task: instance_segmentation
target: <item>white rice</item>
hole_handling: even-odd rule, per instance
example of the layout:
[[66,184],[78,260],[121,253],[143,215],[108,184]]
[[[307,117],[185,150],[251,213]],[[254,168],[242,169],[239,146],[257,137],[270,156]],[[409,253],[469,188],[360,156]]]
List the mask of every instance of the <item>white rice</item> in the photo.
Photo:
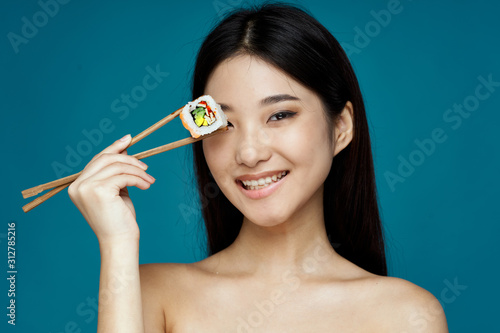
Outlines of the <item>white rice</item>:
[[[210,95],[203,95],[193,101],[187,103],[181,112],[181,118],[185,127],[190,131],[191,135],[195,138],[211,133],[222,127],[227,126],[227,117],[223,112],[221,108]],[[199,102],[205,101],[214,113],[215,115],[215,121],[211,124],[207,126],[202,126],[198,127],[194,121],[193,117],[191,112],[197,108]]]

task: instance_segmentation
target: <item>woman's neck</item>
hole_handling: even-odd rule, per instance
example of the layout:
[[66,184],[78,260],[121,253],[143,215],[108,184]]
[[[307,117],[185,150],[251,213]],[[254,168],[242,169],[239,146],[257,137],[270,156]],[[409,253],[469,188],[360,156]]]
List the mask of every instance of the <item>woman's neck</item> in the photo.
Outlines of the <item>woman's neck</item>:
[[326,233],[324,222],[322,201],[316,200],[316,204],[306,206],[288,220],[274,226],[262,226],[245,218],[238,236],[231,246],[226,249],[226,257],[233,268],[242,273],[258,276],[265,279],[273,280],[280,279],[283,273],[290,272],[297,274],[309,274],[313,271],[321,276],[326,266],[326,262],[333,264],[340,257],[331,246]]

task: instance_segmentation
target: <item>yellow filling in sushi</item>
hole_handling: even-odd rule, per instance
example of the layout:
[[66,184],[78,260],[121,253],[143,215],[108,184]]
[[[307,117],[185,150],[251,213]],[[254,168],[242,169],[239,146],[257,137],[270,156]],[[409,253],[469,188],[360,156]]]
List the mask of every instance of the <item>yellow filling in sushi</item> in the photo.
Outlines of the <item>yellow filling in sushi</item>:
[[209,105],[204,101],[200,101],[197,105],[197,106],[191,113],[193,117],[193,119],[195,123],[198,127],[207,126],[211,125],[216,120],[214,111],[212,111]]

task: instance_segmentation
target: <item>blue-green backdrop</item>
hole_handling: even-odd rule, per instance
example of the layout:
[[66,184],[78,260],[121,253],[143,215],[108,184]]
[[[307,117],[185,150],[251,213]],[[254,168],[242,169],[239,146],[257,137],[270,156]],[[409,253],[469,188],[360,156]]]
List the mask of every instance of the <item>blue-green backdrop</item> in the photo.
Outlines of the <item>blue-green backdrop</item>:
[[[195,54],[204,36],[226,11],[242,4],[243,0],[169,1],[6,1],[0,3],[1,107],[1,180],[0,259],[2,270],[0,327],[2,332],[95,332],[97,323],[94,301],[97,297],[100,259],[97,239],[64,190],[27,214],[20,208],[30,200],[21,197],[21,190],[80,171],[93,155],[127,133],[136,134],[190,100],[189,86]],[[493,242],[499,237],[499,163],[500,50],[498,37],[500,4],[494,1],[426,1],[422,0],[344,1],[299,1],[341,41],[354,65],[365,100],[372,138],[381,211],[386,231],[391,275],[405,278],[431,291],[443,304],[452,332],[491,331],[498,328],[499,299],[498,276],[499,249]],[[157,181],[148,191],[131,189],[141,231],[140,262],[190,262],[201,259],[201,231],[193,199],[194,194],[188,147],[145,159]],[[9,295],[7,239],[8,222],[15,222],[16,278],[16,326],[7,323]],[[131,154],[184,137],[188,134],[176,120],[128,150]],[[143,80],[151,71],[159,73],[145,85]],[[124,95],[132,96],[127,104]]]

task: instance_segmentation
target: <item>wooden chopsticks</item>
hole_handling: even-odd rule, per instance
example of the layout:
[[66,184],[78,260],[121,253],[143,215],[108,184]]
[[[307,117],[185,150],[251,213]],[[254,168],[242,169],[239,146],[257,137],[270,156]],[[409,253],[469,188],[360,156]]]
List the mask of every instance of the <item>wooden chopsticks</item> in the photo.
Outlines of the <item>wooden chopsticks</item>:
[[[22,191],[23,198],[28,198],[36,195],[47,189],[55,188],[50,191],[30,202],[22,207],[25,213],[31,210],[70,185],[82,172],[81,172],[43,184],[27,189]],[[201,136],[197,138],[189,137],[161,146],[139,153],[132,155],[138,159],[142,159],[151,156],[173,149],[201,140],[227,130],[227,126],[217,130],[212,133]],[[137,135],[133,137],[126,149],[138,142],[144,138],[169,122],[180,114],[183,108],[182,107],[156,123]]]

